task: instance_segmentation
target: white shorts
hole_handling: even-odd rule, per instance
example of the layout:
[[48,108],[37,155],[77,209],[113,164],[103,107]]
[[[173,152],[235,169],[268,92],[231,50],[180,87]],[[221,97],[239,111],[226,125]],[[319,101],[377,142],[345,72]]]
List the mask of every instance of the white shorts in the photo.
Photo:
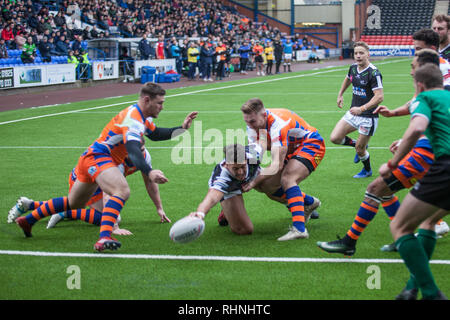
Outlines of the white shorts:
[[287,60],[291,60],[292,58],[292,54],[285,53],[284,55],[284,59]]
[[378,118],[374,118],[364,117],[353,115],[348,110],[345,115],[343,117],[344,120],[356,129],[357,129],[360,134],[368,136],[373,136],[377,128],[378,124]]

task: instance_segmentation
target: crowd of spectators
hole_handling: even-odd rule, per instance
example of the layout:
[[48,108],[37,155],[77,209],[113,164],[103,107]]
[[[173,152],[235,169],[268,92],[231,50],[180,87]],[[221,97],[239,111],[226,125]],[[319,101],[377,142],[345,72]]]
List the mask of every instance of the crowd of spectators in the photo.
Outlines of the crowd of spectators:
[[[219,0],[101,0],[66,0],[44,1],[20,0],[0,0],[0,58],[7,57],[7,49],[23,50],[22,61],[32,62],[38,49],[41,56],[48,61],[53,56],[68,56],[69,50],[80,51],[85,40],[111,37],[111,35],[127,38],[144,38],[139,47],[140,59],[168,57],[177,57],[172,47],[174,38],[180,45],[179,57],[187,58],[186,52],[189,45],[179,40],[189,38],[208,38],[209,42],[217,44],[220,39],[229,50],[245,41],[255,41],[280,38],[282,33],[276,28],[271,26],[266,22],[255,23],[241,14],[233,7],[226,6]],[[296,51],[315,44],[298,36],[293,39]],[[158,44],[147,42],[147,38],[158,38]],[[82,28],[77,28],[76,20],[87,24]]]

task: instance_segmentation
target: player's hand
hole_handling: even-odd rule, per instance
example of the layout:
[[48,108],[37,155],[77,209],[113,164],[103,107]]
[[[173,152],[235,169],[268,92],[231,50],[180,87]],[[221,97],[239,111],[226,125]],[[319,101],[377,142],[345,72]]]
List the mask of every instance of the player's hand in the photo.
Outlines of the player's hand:
[[360,107],[351,107],[353,108],[349,108],[351,109],[349,110],[352,115],[356,115],[357,116],[361,115],[362,112]]
[[150,171],[149,175],[149,179],[153,182],[157,183],[158,184],[163,184],[169,181],[165,176],[163,172],[160,170],[155,169],[155,170]]
[[201,212],[192,212],[188,215],[191,217],[199,218],[203,220],[204,220],[205,216],[205,214]]
[[391,173],[391,169],[387,166],[387,163],[383,163],[379,169],[379,173],[382,178],[387,178],[389,177]]
[[115,228],[112,232],[113,234],[118,235],[132,235],[132,232],[128,231],[130,230],[125,229],[121,229],[117,227],[118,228]]
[[164,208],[159,208],[161,209],[157,209],[157,213],[159,216],[160,217],[160,221],[161,223],[165,223],[166,222],[171,223],[171,221],[166,215],[163,209]]
[[182,128],[185,129],[189,129],[191,125],[193,120],[197,117],[198,113],[199,112],[194,111],[194,112],[189,113],[186,117],[182,125]]
[[391,144],[389,150],[390,148],[391,153],[395,154],[395,153],[397,150],[402,140],[403,139],[400,139],[395,141]]
[[393,110],[392,112],[388,107],[387,107],[383,105],[379,105],[373,112],[374,114],[378,114],[378,113],[385,117],[390,117],[394,116]]
[[343,107],[343,96],[338,96],[337,102],[337,106],[342,109]]
[[248,192],[252,189],[253,189],[255,185],[253,181],[250,181],[250,182],[242,184],[242,192]]

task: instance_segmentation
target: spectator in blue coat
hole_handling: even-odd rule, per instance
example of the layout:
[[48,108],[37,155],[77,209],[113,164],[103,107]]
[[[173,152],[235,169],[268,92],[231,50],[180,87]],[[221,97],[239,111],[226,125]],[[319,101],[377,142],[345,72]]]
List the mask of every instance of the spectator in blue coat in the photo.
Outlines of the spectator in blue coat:
[[251,48],[248,41],[244,41],[238,50],[240,57],[240,72],[243,74],[247,74],[246,69],[247,71],[247,65],[249,61],[249,56],[252,49]]
[[177,41],[174,37],[171,42],[170,50],[172,58],[174,58],[176,61],[176,70],[178,74],[181,74],[182,70],[182,58],[181,53],[182,51],[180,47],[178,46]]
[[141,60],[147,60],[155,55],[154,49],[151,45],[149,41],[147,39],[147,34],[144,34],[142,38],[139,43],[139,46],[138,46],[141,56]]
[[55,49],[56,53],[60,56],[67,56],[68,54],[69,46],[69,42],[67,38],[66,40],[64,35],[61,35],[59,40],[56,42]]
[[213,62],[213,58],[215,54],[215,49],[209,41],[205,41],[202,47],[201,46],[200,57],[200,62],[202,65],[202,72],[203,80],[206,81],[213,81],[211,77],[212,68]]

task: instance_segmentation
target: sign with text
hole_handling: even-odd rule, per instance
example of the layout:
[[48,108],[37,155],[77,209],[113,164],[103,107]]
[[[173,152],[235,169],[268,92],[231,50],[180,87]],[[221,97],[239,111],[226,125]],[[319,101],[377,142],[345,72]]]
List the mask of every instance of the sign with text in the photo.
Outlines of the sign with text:
[[93,62],[93,80],[118,79],[119,75],[119,61],[115,60],[116,61],[109,61]]
[[141,68],[145,66],[148,66],[155,67],[157,73],[165,73],[168,71],[172,70],[176,70],[176,60],[174,59],[158,59],[156,60],[139,60],[135,61],[135,78],[140,78],[141,76]]
[[7,88],[13,88],[14,86],[14,68],[0,68],[0,89]]

